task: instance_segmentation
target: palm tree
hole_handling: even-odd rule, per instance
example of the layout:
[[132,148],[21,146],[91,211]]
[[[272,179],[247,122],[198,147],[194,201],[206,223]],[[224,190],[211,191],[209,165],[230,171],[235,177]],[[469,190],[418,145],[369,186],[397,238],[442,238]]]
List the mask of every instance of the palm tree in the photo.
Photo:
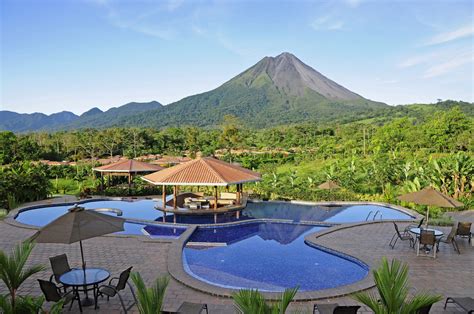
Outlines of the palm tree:
[[46,269],[43,265],[35,265],[24,269],[26,262],[28,259],[34,246],[33,242],[26,241],[16,245],[12,252],[9,256],[2,251],[0,251],[0,280],[3,281],[9,292],[11,308],[15,309],[16,294],[18,289],[25,280],[34,274]]
[[297,286],[296,288],[290,289],[286,289],[279,299],[271,304],[267,303],[263,295],[257,290],[250,290],[244,289],[239,291],[238,293],[234,293],[233,295],[235,306],[238,310],[240,312],[244,314],[281,314],[285,313],[289,305],[292,301],[298,290]]
[[408,276],[408,265],[394,258],[390,264],[386,258],[384,257],[379,268],[373,271],[374,278],[378,294],[371,292],[365,292],[357,293],[352,297],[356,300],[366,305],[377,314],[411,314],[416,313],[420,309],[431,305],[443,299],[440,295],[431,295],[427,293],[420,293],[408,298],[409,291]]
[[137,289],[138,302],[137,306],[140,314],[152,314],[161,313],[162,308],[165,294],[169,281],[168,277],[157,278],[153,286],[149,288],[146,287],[142,277],[138,272],[135,272],[130,275]]

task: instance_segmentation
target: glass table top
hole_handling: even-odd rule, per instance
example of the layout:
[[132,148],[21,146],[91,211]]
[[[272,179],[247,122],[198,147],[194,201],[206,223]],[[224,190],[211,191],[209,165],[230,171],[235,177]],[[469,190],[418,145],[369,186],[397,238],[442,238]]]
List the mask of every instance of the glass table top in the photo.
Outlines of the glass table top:
[[110,273],[106,270],[98,268],[86,268],[86,270],[80,269],[74,269],[61,275],[59,279],[61,283],[71,286],[91,285],[100,283],[106,280],[110,277]]

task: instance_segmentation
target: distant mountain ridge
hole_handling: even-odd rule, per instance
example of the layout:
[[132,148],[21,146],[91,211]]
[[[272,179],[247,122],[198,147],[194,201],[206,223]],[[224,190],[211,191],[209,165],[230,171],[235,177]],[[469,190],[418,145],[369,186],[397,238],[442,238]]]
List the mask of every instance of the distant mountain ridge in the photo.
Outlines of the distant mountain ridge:
[[86,128],[97,128],[110,126],[114,125],[113,120],[146,111],[159,109],[163,107],[159,102],[155,101],[143,103],[132,102],[119,107],[114,107],[104,112],[98,108],[93,108],[79,116],[71,112],[65,111],[48,115],[42,113],[22,114],[9,111],[0,111],[0,130],[8,130],[18,132],[38,131],[42,130],[49,131],[63,129]]
[[[434,104],[426,108],[402,106],[392,107],[380,102],[369,100],[331,80],[289,53],[285,52],[275,57],[265,57],[253,66],[213,90],[188,97],[165,106],[155,101],[144,103],[132,102],[116,108],[112,108],[104,112],[98,108],[93,108],[79,116],[69,112],[62,112],[48,116],[40,113],[28,114],[20,114],[8,111],[0,111],[0,130],[10,130],[16,132],[22,132],[44,130],[49,131],[88,128],[103,128],[117,126],[121,127],[132,126],[159,128],[173,126],[183,126],[214,127],[222,122],[224,116],[230,114],[238,117],[247,126],[258,128],[304,122],[327,123],[343,123],[391,115],[395,116],[418,115],[424,112],[435,112],[454,105],[450,103],[442,104]],[[463,110],[469,114],[474,110],[471,103],[460,102]]]

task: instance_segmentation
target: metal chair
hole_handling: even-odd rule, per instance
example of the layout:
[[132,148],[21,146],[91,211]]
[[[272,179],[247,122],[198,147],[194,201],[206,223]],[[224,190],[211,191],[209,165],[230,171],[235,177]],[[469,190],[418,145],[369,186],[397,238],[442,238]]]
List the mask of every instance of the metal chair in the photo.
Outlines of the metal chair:
[[[129,268],[121,272],[120,277],[115,277],[110,280],[108,285],[103,285],[98,288],[98,294],[102,296],[105,295],[107,296],[107,300],[109,301],[110,297],[118,296],[123,309],[125,313],[133,307],[137,302],[137,301],[132,285],[128,281],[131,271],[133,267],[129,267]],[[128,308],[125,305],[122,297],[120,291],[124,290],[128,284],[128,288],[129,287],[133,297],[134,301]],[[116,280],[118,280],[116,285],[111,284]]]
[[[63,254],[52,257],[49,258],[51,266],[53,273],[50,278],[50,281],[55,280],[56,284],[61,284],[59,279],[61,275],[72,270],[68,262],[67,254]],[[64,289],[64,292],[66,292],[68,286],[62,285],[59,286]]]
[[468,242],[471,243],[472,234],[470,230],[471,230],[472,223],[470,222],[458,222],[457,231],[456,236],[464,237],[468,237]]
[[421,245],[422,245],[426,248],[428,247],[426,246],[431,246],[431,250],[433,253],[433,258],[436,258],[437,245],[438,243],[435,236],[435,232],[431,230],[421,230],[419,238],[417,242],[417,256],[419,256],[420,246]]
[[80,312],[82,312],[82,307],[79,295],[72,290],[68,292],[62,293],[60,288],[51,281],[42,280],[38,279],[39,284],[47,302],[58,302],[64,299],[64,305],[70,303],[69,311],[71,310],[74,300],[77,300],[78,302]]
[[409,233],[410,229],[415,228],[421,228],[425,218],[423,217],[419,222],[418,224],[412,224],[408,225],[404,230],[406,234],[408,231]]
[[[438,240],[438,242],[444,242],[442,243],[452,244],[452,245],[457,253],[460,254],[460,251],[455,238],[456,236],[457,230],[457,226],[455,225],[453,225],[451,230],[449,234],[448,234],[446,238],[443,237]],[[438,245],[438,252],[439,250],[439,243]]]
[[398,226],[394,221],[393,223],[394,227],[396,231],[389,243],[389,245],[393,250],[394,248],[396,243],[399,239],[403,241],[410,241],[410,247],[413,247],[414,245],[414,240],[412,236],[407,232],[404,232],[402,235],[400,232]]

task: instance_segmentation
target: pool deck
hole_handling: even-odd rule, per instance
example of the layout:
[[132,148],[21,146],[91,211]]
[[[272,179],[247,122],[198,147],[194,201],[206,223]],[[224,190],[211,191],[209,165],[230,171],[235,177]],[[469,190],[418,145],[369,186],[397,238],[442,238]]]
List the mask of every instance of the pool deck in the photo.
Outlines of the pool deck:
[[[340,225],[308,236],[307,241],[359,258],[373,268],[382,257],[397,258],[410,264],[410,282],[414,291],[425,290],[445,296],[473,296],[474,281],[474,246],[469,245],[466,239],[457,240],[463,254],[459,255],[448,245],[441,242],[439,256],[435,259],[423,256],[417,257],[415,251],[409,247],[407,242],[398,242],[394,250],[387,245],[395,231],[391,222],[370,222],[372,223]],[[87,264],[107,269],[114,275],[130,266],[134,266],[134,271],[139,271],[149,285],[158,276],[169,275],[168,269],[182,263],[169,258],[170,253],[176,246],[176,242],[155,241],[143,236],[105,236],[84,241],[84,251]],[[210,313],[234,313],[232,300],[225,297],[214,296],[191,288],[171,278],[165,299],[165,310],[171,311],[176,310],[183,301],[208,303]],[[25,282],[20,290],[20,294],[41,295],[36,279],[49,278],[50,273],[48,257],[66,253],[73,267],[79,267],[80,256],[78,245],[46,244],[37,244],[28,262],[29,265],[40,263],[47,266],[47,270],[40,273]],[[0,221],[0,250],[10,251],[14,244],[31,236],[35,230],[12,225],[4,221]],[[313,301],[292,302],[291,309],[310,312],[314,303],[322,303],[357,304],[347,296]],[[99,300],[100,310],[86,308],[84,313],[118,313],[121,309],[119,301],[115,298],[108,302],[104,299]],[[453,305],[449,305],[447,310],[443,311],[443,301],[433,305],[432,313],[463,313]],[[131,295],[127,292],[124,296],[127,302],[131,303]],[[5,287],[0,283],[0,293],[5,293]],[[368,309],[364,307],[358,313],[369,313]],[[447,233],[450,228],[440,227],[437,228]],[[71,313],[79,312],[76,304]],[[401,229],[407,223],[400,223]],[[137,313],[136,307],[130,312]],[[340,294],[344,294],[342,286]]]

